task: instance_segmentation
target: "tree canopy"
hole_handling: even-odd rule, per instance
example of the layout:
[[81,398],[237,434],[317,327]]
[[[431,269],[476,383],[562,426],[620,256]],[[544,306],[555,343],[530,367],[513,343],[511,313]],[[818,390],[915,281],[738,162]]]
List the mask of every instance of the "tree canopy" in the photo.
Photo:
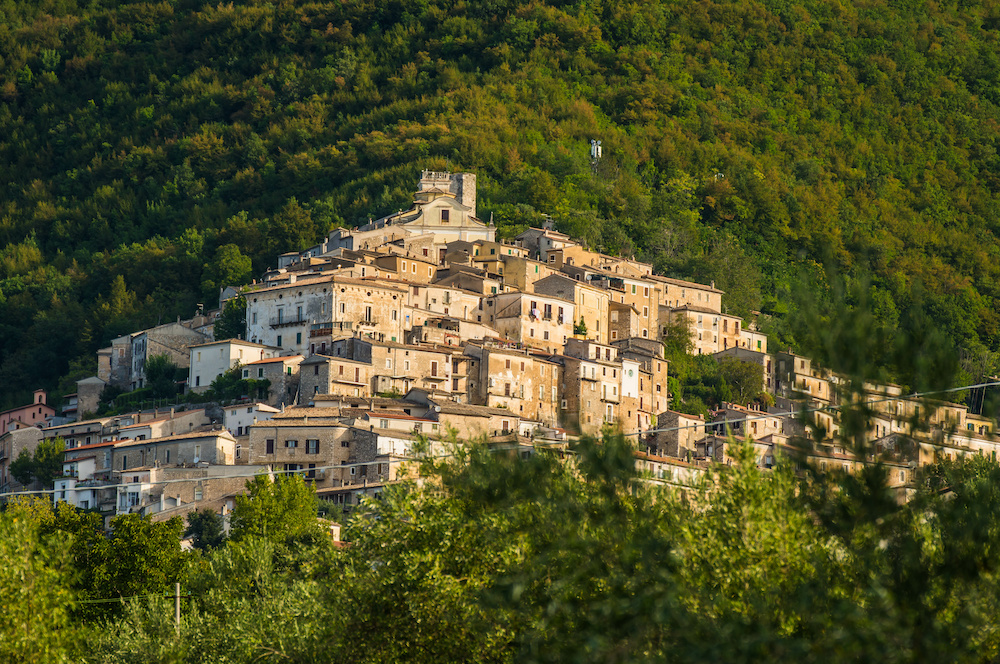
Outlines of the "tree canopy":
[[[559,228],[597,249],[645,258],[669,276],[717,281],[733,314],[759,311],[782,344],[797,341],[785,322],[798,273],[828,262],[844,275],[871,274],[870,294],[890,332],[903,329],[902,314],[915,306],[969,354],[997,350],[1000,302],[997,141],[1000,62],[996,12],[989,4],[848,4],[812,0],[792,6],[764,0],[623,4],[529,2],[373,4],[359,0],[333,2],[143,3],[9,0],[0,27],[0,173],[6,186],[0,209],[0,374],[6,389],[0,407],[21,404],[34,386],[59,387],[59,380],[116,335],[194,311],[225,286],[243,284],[273,264],[277,253],[305,248],[336,225],[349,226],[408,206],[421,168],[477,173],[480,217],[493,217],[503,238],[549,214]],[[603,140],[603,157],[593,164],[589,157],[589,140]],[[831,286],[820,278],[815,298]]]

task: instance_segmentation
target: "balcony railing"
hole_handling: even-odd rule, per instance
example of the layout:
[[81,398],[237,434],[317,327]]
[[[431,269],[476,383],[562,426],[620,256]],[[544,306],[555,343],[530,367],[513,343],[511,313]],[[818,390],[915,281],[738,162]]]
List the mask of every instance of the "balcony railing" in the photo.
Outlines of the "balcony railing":
[[297,315],[293,317],[276,317],[270,319],[270,327],[275,328],[304,324],[310,320],[304,316],[299,316]]
[[354,324],[349,321],[337,321],[335,322],[324,322],[311,325],[310,333],[310,337],[330,336],[335,332],[350,332],[353,328]]

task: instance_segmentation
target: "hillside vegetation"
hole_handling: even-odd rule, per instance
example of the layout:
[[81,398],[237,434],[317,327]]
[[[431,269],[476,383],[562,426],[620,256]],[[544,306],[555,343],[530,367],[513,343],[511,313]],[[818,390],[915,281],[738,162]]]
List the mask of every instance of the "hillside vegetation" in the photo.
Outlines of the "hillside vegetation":
[[[646,258],[665,274],[717,282],[732,312],[774,314],[771,330],[782,343],[795,343],[785,321],[802,271],[822,285],[824,263],[855,281],[869,279],[874,312],[890,333],[915,303],[956,345],[974,352],[1000,345],[1000,174],[997,147],[1000,94],[1000,9],[990,3],[707,0],[700,2],[582,3],[438,0],[303,2],[117,2],[109,0],[0,1],[0,379],[3,406],[20,402],[37,383],[71,393],[73,380],[93,371],[93,352],[117,334],[215,305],[219,284],[246,283],[284,251],[304,248],[338,224],[351,225],[407,206],[421,168],[477,172],[480,217],[492,217],[507,236],[551,213],[559,228],[600,249]],[[594,168],[589,159],[589,140],[602,139],[605,157]]]

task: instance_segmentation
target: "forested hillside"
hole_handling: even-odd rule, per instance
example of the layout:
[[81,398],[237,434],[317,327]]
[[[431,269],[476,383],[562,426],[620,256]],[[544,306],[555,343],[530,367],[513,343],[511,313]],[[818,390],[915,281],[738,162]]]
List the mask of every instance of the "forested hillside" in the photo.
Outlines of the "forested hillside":
[[[215,304],[219,284],[244,283],[274,262],[275,253],[308,246],[337,224],[349,225],[407,206],[421,168],[477,172],[481,218],[492,215],[504,234],[551,213],[559,228],[601,249],[644,257],[668,275],[708,280],[727,290],[730,312],[770,312],[783,342],[793,341],[783,321],[801,271],[817,276],[823,263],[856,280],[870,272],[875,313],[892,332],[921,286],[920,307],[958,346],[975,351],[1000,346],[1000,161],[997,154],[1000,89],[1000,9],[991,4],[961,3],[714,0],[634,3],[513,1],[155,2],[1,0],[0,5],[0,363],[1,406],[18,403],[37,385],[75,391],[70,380],[92,372],[93,352],[116,334]],[[589,139],[603,140],[604,158],[592,169]]]

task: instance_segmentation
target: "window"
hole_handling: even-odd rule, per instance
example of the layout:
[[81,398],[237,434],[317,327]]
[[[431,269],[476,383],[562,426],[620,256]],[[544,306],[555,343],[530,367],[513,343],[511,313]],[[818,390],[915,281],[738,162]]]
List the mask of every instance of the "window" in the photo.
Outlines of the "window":
[[388,420],[386,419],[380,419],[379,422],[379,427],[383,429],[387,429],[388,427]]
[[283,346],[282,345],[282,335],[277,335],[276,344],[279,347]]
[[240,460],[241,456],[242,446],[240,445],[236,445],[235,452],[235,457]]
[[314,365],[314,375],[318,375],[319,373],[319,365]]
[[441,223],[446,224],[450,222],[450,210],[444,209],[441,212]]
[[264,374],[264,369],[265,368],[261,367],[257,369],[257,374],[258,378],[263,378]]
[[293,449],[297,448],[297,440],[286,440],[283,445],[287,448]]
[[319,439],[307,439],[306,454],[319,454]]
[[196,502],[203,500],[203,489],[200,485],[194,488],[194,499]]
[[274,439],[266,439],[266,454],[274,454],[274,443],[275,443]]
[[302,341],[302,334],[303,333],[300,332],[296,333],[296,343],[297,345],[301,345]]
[[349,448],[350,446],[350,441],[346,439],[341,441],[341,444],[342,448]]

